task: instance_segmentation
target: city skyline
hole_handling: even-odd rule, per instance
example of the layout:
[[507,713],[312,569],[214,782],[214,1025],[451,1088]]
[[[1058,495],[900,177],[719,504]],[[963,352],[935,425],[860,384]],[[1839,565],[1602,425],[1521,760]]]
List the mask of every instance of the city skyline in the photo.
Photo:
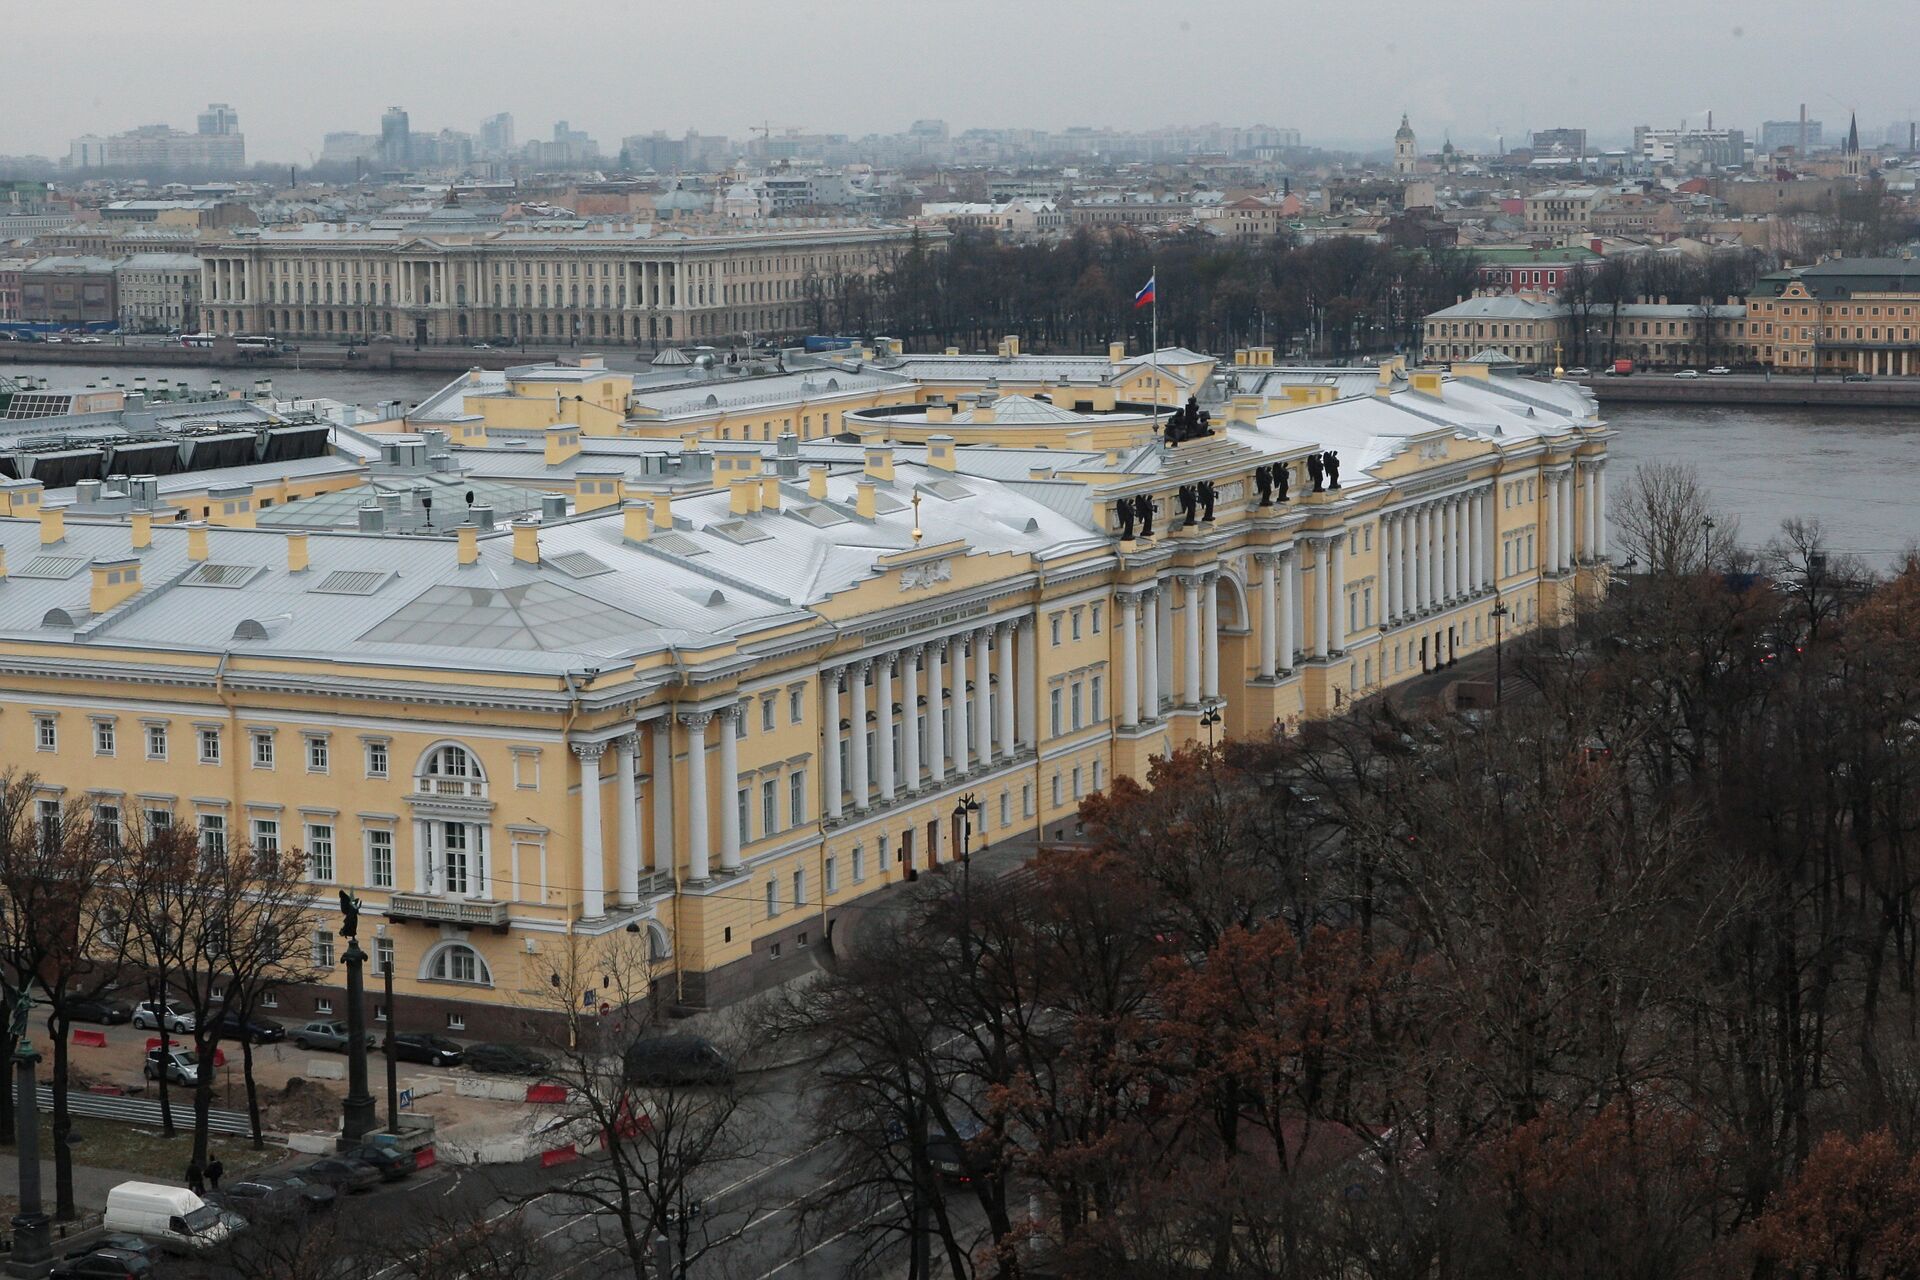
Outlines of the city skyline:
[[[377,131],[385,105],[404,104],[418,129],[477,132],[484,118],[507,111],[527,138],[564,119],[614,153],[623,135],[694,130],[744,140],[759,126],[856,137],[905,131],[915,118],[944,118],[956,133],[969,129],[1105,127],[1135,131],[1223,123],[1300,128],[1311,146],[1382,151],[1403,111],[1423,137],[1467,146],[1518,145],[1533,128],[1584,127],[1599,140],[1641,125],[1716,124],[1753,130],[1806,104],[1815,118],[1909,119],[1913,114],[1891,69],[1853,65],[1839,34],[1806,29],[1783,4],[1757,3],[1721,30],[1692,30],[1687,42],[1619,38],[1687,22],[1674,5],[1624,4],[1565,74],[1508,58],[1509,38],[1526,14],[1519,4],[1486,4],[1472,24],[1408,4],[1388,3],[1359,31],[1342,11],[1291,13],[1271,42],[1217,36],[1273,26],[1264,6],[1230,0],[1203,17],[1172,18],[1146,4],[1101,5],[1096,29],[1085,6],[1065,3],[1037,12],[991,1],[941,21],[938,43],[901,43],[901,12],[862,0],[832,0],[815,30],[793,24],[790,11],[752,5],[726,30],[722,58],[650,60],[633,52],[661,34],[653,11],[584,3],[575,21],[600,33],[592,43],[563,42],[565,57],[516,58],[517,45],[466,60],[474,76],[423,77],[414,51],[452,33],[489,29],[473,10],[422,0],[398,10],[350,0],[316,19],[269,11],[221,12],[230,40],[196,42],[192,22],[159,32],[133,21],[138,5],[112,0],[98,7],[97,53],[116,64],[115,90],[74,103],[51,91],[17,95],[0,154],[65,155],[70,138],[162,122],[189,129],[211,95],[234,104],[246,128],[250,160],[307,165],[317,161],[326,132]],[[287,77],[285,63],[242,51],[295,46],[320,69],[350,56],[353,73]],[[12,20],[23,44],[59,37],[54,15],[26,11]],[[1141,23],[1157,28],[1155,65],[1139,66]],[[898,74],[936,50],[947,75]],[[1063,74],[1074,50],[1110,75]],[[1358,82],[1391,86],[1358,102],[1350,89]],[[613,94],[590,87],[596,80],[634,88]],[[1512,68],[1508,76],[1488,75],[1489,58]],[[1060,83],[1056,92],[1034,92],[1045,77]],[[366,43],[372,25],[389,38]]]

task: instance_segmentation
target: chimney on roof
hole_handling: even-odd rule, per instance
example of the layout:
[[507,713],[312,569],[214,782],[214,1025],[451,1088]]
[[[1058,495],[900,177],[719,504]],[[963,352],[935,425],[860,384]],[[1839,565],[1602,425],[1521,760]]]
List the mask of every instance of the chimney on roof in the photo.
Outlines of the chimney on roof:
[[537,565],[541,562],[539,535],[539,522],[531,518],[522,518],[514,523],[513,529],[514,541],[514,560],[524,564]]
[[759,480],[760,491],[759,498],[760,510],[777,511],[781,510],[780,479],[779,475],[763,475]]
[[672,494],[662,491],[653,498],[653,521],[655,529],[670,530],[674,527],[672,509]]
[[546,492],[541,495],[541,522],[546,523],[557,522],[564,519],[567,513],[567,497],[564,493]]
[[971,417],[971,422],[975,425],[986,425],[996,422],[995,396],[991,391],[981,391],[976,398],[976,404]]
[[824,464],[814,464],[809,467],[808,484],[808,492],[809,498],[816,501],[825,499],[828,494],[828,467]]
[[859,517],[868,521],[877,519],[877,486],[870,481],[862,480],[856,484],[856,511]]
[[292,532],[287,535],[287,566],[289,573],[305,573],[310,566],[309,553],[309,535],[305,532]]
[[5,549],[4,545],[0,545],[0,582],[4,582],[8,574],[6,559]]
[[131,514],[131,545],[134,550],[143,550],[150,546],[152,541],[152,514],[147,511],[136,511]]
[[205,562],[209,556],[208,526],[205,521],[193,521],[187,526],[188,536],[188,559],[193,562]]
[[949,435],[941,434],[929,436],[927,443],[927,463],[932,468],[950,472],[956,470],[956,464],[954,438]]
[[64,540],[64,521],[65,509],[61,507],[52,507],[43,504],[39,510],[40,541],[43,546],[57,545]]
[[384,509],[377,503],[367,503],[358,508],[358,531],[365,533],[378,533],[384,531]]
[[864,451],[864,472],[870,479],[891,484],[894,479],[894,463],[893,450],[890,445],[868,445]]
[[140,586],[140,562],[136,557],[114,560],[95,560],[91,567],[91,583],[89,611],[95,614],[105,613],[137,592]]
[[468,524],[457,527],[457,563],[462,566],[468,566],[476,564],[479,558],[478,545],[478,527]]
[[756,513],[759,508],[759,483],[757,478],[732,479],[729,483],[730,510],[733,515],[746,515]]
[[622,511],[623,519],[623,536],[628,543],[638,543],[646,541],[650,537],[652,518],[652,508],[650,503],[638,500],[629,500],[623,503]]
[[544,434],[544,464],[550,467],[560,465],[580,454],[580,431],[577,425],[561,424],[547,427]]
[[1110,364],[1117,364],[1124,360],[1126,348],[1124,342],[1115,341],[1109,343],[1108,356]]

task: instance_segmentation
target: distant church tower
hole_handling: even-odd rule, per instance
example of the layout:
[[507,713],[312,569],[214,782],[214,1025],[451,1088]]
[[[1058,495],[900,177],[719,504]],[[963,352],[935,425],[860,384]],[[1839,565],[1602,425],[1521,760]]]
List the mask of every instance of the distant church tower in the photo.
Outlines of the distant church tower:
[[1860,150],[1857,123],[1857,112],[1850,119],[1850,125],[1843,151],[1845,177],[1858,179],[1865,176],[1865,165]]
[[1411,175],[1417,171],[1418,163],[1417,143],[1414,132],[1411,128],[1407,116],[1404,112],[1400,125],[1394,136],[1394,156],[1393,169],[1396,174]]

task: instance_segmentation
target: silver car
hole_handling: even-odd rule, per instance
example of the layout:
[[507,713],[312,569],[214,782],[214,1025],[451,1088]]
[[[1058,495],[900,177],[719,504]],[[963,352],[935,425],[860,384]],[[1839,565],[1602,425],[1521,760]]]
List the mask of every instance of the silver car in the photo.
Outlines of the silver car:
[[[350,1042],[348,1024],[344,1020],[336,1021],[316,1021],[307,1023],[297,1029],[292,1036],[294,1043],[303,1050],[322,1049],[340,1052],[345,1052]],[[372,1051],[376,1044],[376,1037],[368,1032],[365,1036],[367,1048]]]

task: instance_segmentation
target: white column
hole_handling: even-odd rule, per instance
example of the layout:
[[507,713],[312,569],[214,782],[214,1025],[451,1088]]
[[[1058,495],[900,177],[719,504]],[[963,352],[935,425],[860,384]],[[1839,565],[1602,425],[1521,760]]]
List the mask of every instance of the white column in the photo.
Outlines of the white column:
[[1602,559],[1608,556],[1607,494],[1605,465],[1604,461],[1596,465],[1594,478],[1596,482],[1596,555]]
[[1543,480],[1545,505],[1544,516],[1544,564],[1548,574],[1557,573],[1559,566],[1559,539],[1558,476],[1547,475]]
[[1019,648],[1016,675],[1018,696],[1016,708],[1016,737],[1029,748],[1037,751],[1037,676],[1039,668],[1037,656],[1037,616],[1028,616],[1020,619],[1016,628],[1016,642]]
[[1498,506],[1493,488],[1489,488],[1483,495],[1485,511],[1485,536],[1483,540],[1484,567],[1483,572],[1483,583],[1490,589],[1497,585],[1499,572],[1498,565],[1499,546],[1498,527]]
[[1454,595],[1458,598],[1463,598],[1471,594],[1467,574],[1467,503],[1465,497],[1456,497],[1452,502],[1452,543],[1450,549]]
[[1198,706],[1202,695],[1200,648],[1202,640],[1201,616],[1202,612],[1200,576],[1189,573],[1180,579],[1184,591],[1183,614],[1183,646],[1185,651],[1182,658],[1183,705]]
[[1408,561],[1408,572],[1411,580],[1409,601],[1411,614],[1416,615],[1424,612],[1428,603],[1425,581],[1425,564],[1424,547],[1426,514],[1424,507],[1416,507],[1410,514]]
[[876,709],[878,717],[875,734],[875,761],[880,802],[887,805],[895,799],[895,757],[892,740],[893,675],[891,655],[881,655],[875,662]]
[[1391,624],[1397,615],[1398,608],[1397,585],[1395,570],[1394,537],[1398,521],[1396,516],[1382,516],[1379,526],[1380,552],[1379,559],[1381,590],[1381,618],[1384,623]]
[[1443,584],[1440,568],[1440,515],[1438,503],[1430,503],[1425,509],[1425,534],[1421,548],[1424,566],[1423,574],[1426,603],[1429,610],[1436,610],[1441,605]]
[[1262,611],[1259,659],[1259,674],[1262,679],[1273,680],[1277,673],[1277,633],[1279,611],[1277,598],[1278,580],[1276,561],[1277,553],[1263,551],[1255,556],[1261,570],[1261,605]]
[[1141,593],[1143,638],[1142,691],[1142,722],[1151,722],[1159,717],[1160,686],[1159,587],[1155,586]]
[[945,722],[943,696],[943,657],[945,650],[945,641],[936,641],[926,645],[927,669],[926,679],[927,713],[927,760],[930,788],[937,790],[943,785],[945,777]]
[[1331,542],[1328,579],[1328,649],[1330,654],[1345,651],[1348,637],[1345,590],[1345,559],[1346,535],[1337,533]]
[[904,786],[909,795],[916,793],[921,784],[920,736],[922,720],[919,690],[919,668],[920,646],[909,646],[901,652],[904,714],[901,728],[905,768]]
[[1439,504],[1439,528],[1438,545],[1440,554],[1438,567],[1441,601],[1450,602],[1458,595],[1458,585],[1455,574],[1454,541],[1456,533],[1457,515],[1454,503],[1450,500],[1442,500]]
[[737,743],[739,719],[745,713],[737,704],[722,711],[718,717],[720,729],[720,762],[719,779],[722,789],[720,862],[722,871],[736,871],[740,868],[742,837],[738,800],[739,773]]
[[1175,638],[1173,628],[1173,599],[1174,581],[1170,578],[1155,593],[1156,622],[1155,645],[1157,662],[1156,687],[1159,692],[1153,705],[1153,716],[1159,716],[1161,698],[1170,703],[1174,696],[1174,672]]
[[619,808],[617,826],[618,858],[615,902],[632,903],[638,901],[638,883],[641,873],[638,804],[635,776],[637,751],[637,736],[630,732],[616,739],[616,777]]
[[826,668],[821,672],[823,777],[825,790],[823,810],[828,821],[839,821],[843,815],[843,782],[841,764],[840,707],[839,690],[840,668]]
[[1312,588],[1312,599],[1308,609],[1310,621],[1310,656],[1315,659],[1325,658],[1328,650],[1327,603],[1327,589],[1330,577],[1331,548],[1329,542],[1323,539],[1316,542],[1316,560]]
[[693,883],[702,883],[710,878],[708,833],[710,796],[708,790],[706,760],[706,726],[715,717],[705,712],[681,715],[681,723],[688,727],[687,745],[689,809],[688,820],[689,878]]
[[1118,721],[1122,729],[1133,729],[1140,721],[1139,704],[1139,674],[1137,598],[1134,594],[1122,592],[1117,598],[1121,647],[1121,684]]
[[998,744],[997,755],[1004,760],[1011,760],[1017,752],[1015,708],[1018,702],[1015,653],[1018,637],[1018,623],[1004,621],[996,628],[996,642],[999,660],[999,694],[996,706]]
[[1598,560],[1598,549],[1599,506],[1597,500],[1598,484],[1598,467],[1590,464],[1584,471],[1584,504],[1585,522],[1584,545],[1585,557],[1590,563]]
[[1296,550],[1290,546],[1282,555],[1282,572],[1279,587],[1279,611],[1278,632],[1279,660],[1286,670],[1293,671],[1297,652],[1295,599],[1297,575]]
[[1219,696],[1219,672],[1218,668],[1219,642],[1218,602],[1219,574],[1218,570],[1205,574],[1203,590],[1203,632],[1201,654],[1202,692],[1207,701],[1217,700]]
[[579,742],[571,745],[579,762],[580,784],[580,836],[582,911],[583,918],[597,918],[605,915],[604,865],[599,763],[607,744],[603,742]]
[[849,787],[855,812],[863,812],[870,807],[871,771],[866,734],[868,708],[865,678],[871,666],[870,661],[860,661],[846,666],[850,706],[848,738],[849,758]]
[[1572,570],[1576,559],[1575,533],[1574,476],[1573,470],[1570,466],[1562,475],[1562,499],[1561,504],[1562,534],[1561,549],[1563,570]]
[[651,790],[653,847],[652,870],[657,873],[671,873],[674,867],[673,776],[673,716],[667,715],[654,720]]
[[990,646],[991,628],[981,627],[974,632],[974,702],[973,751],[978,767],[984,769],[990,767],[993,761],[991,713],[991,665]]
[[951,736],[951,757],[956,775],[965,775],[969,769],[968,751],[969,723],[968,719],[967,666],[964,637],[955,635],[952,639],[952,659],[950,667],[952,698],[950,732]]
[[1464,546],[1466,590],[1468,595],[1477,595],[1481,586],[1479,579],[1479,545],[1481,533],[1480,510],[1480,496],[1477,492],[1467,496]]

